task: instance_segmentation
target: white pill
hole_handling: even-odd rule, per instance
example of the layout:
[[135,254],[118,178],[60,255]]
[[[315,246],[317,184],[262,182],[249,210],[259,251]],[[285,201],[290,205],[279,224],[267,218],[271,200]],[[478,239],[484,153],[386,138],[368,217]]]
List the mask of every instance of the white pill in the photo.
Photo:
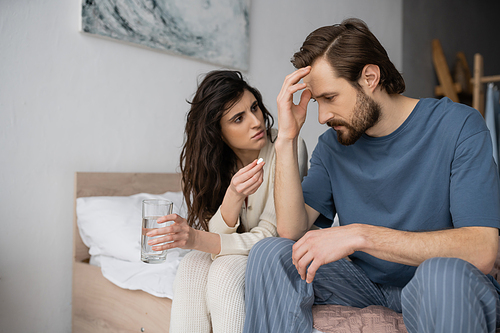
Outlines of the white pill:
[[263,158],[259,158],[257,162],[257,164],[259,164],[263,162]]

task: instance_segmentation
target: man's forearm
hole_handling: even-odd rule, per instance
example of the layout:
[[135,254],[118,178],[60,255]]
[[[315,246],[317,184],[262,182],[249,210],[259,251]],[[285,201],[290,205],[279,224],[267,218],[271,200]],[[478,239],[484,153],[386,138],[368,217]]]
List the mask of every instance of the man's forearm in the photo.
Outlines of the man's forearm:
[[366,225],[359,225],[363,228],[364,246],[355,250],[363,251],[384,260],[410,265],[417,266],[427,259],[435,257],[455,257],[468,261],[486,274],[490,272],[497,255],[498,243],[498,232],[497,228],[479,227],[468,227],[426,232],[411,232],[399,231],[386,228]]
[[291,140],[287,139],[285,140],[278,137],[275,143],[276,155],[275,187],[274,192],[277,221],[277,229],[279,236],[295,240],[299,238],[309,229],[308,224],[308,219],[303,197],[298,164],[297,151],[297,138]]

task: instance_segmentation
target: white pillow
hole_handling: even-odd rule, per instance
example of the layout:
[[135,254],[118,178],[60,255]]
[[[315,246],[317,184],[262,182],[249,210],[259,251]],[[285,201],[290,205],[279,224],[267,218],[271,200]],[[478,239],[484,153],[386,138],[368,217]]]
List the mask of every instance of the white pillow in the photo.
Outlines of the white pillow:
[[101,255],[131,262],[140,262],[140,247],[141,225],[142,220],[141,211],[141,202],[145,199],[168,199],[174,203],[173,212],[178,214],[183,217],[186,217],[186,207],[184,203],[182,192],[167,192],[160,195],[142,193],[129,196],[106,196],[84,197],[78,198],[76,203],[77,221],[81,238],[85,245],[89,247],[89,255],[94,256]]

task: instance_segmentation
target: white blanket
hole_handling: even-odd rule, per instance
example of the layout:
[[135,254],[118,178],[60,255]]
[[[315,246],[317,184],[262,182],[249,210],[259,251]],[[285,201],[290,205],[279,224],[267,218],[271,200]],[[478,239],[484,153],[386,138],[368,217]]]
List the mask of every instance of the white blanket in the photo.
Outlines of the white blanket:
[[165,297],[173,299],[173,284],[178,266],[182,257],[190,250],[172,249],[167,251],[167,257],[165,263],[157,264],[148,264],[141,262],[132,262],[118,259],[106,256],[93,256],[91,259],[91,264],[101,267],[103,276],[116,285],[124,289],[137,290],[141,290],[158,297]]

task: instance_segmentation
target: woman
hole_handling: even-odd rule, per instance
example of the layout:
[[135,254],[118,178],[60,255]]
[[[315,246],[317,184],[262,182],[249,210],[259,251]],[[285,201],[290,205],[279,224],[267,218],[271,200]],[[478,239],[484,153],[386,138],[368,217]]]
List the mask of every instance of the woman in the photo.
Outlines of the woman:
[[[147,236],[164,235],[151,241],[151,245],[167,242],[171,243],[155,246],[154,250],[163,250],[176,247],[193,250],[183,258],[178,269],[174,286],[174,298],[172,306],[170,333],[185,332],[241,332],[244,324],[244,280],[247,256],[252,246],[263,238],[277,236],[273,193],[275,160],[274,141],[278,131],[272,129],[273,119],[263,104],[261,94],[244,81],[240,72],[221,70],[208,73],[200,84],[192,101],[185,129],[185,141],[180,160],[184,195],[188,210],[187,219],[174,214],[163,217],[157,222],[174,221],[174,225],[153,231]],[[299,166],[303,177],[307,171],[307,152],[302,138],[298,145]]]

